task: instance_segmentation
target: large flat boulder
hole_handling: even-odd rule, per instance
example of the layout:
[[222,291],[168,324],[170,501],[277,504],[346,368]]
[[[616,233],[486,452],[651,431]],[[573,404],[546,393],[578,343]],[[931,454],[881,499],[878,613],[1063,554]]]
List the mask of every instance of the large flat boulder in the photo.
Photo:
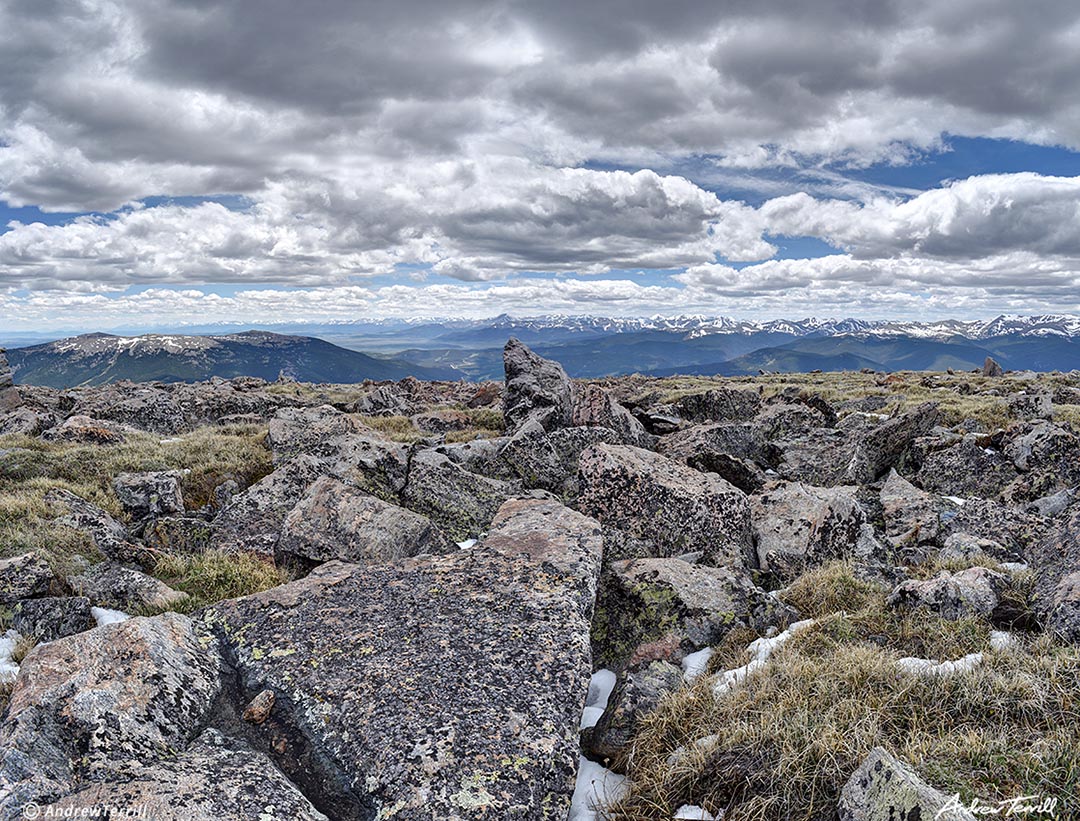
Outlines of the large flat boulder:
[[590,677],[589,628],[600,562],[600,527],[595,521],[548,500],[513,500],[502,506],[488,536],[476,547],[445,556],[420,558],[366,567],[330,561],[302,580],[256,595],[214,606],[202,617],[228,647],[247,698],[268,688],[276,692],[275,707],[256,730],[281,767],[296,766],[303,750],[321,751],[304,766],[318,769],[319,783],[336,785],[339,804],[350,801],[355,817],[461,820],[483,818],[566,819],[578,757],[578,724]]
[[715,474],[705,474],[654,452],[630,446],[601,444],[583,451],[579,465],[580,509],[604,523],[653,544],[656,556],[667,557],[700,552],[703,563],[743,566],[754,562],[749,507],[745,494]]

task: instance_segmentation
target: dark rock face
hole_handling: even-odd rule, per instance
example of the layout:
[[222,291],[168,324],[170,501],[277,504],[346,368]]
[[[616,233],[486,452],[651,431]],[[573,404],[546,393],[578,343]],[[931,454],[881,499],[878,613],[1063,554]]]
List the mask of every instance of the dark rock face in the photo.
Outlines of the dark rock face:
[[249,552],[272,556],[279,541],[286,516],[300,500],[309,485],[322,475],[324,467],[316,457],[304,454],[293,458],[234,498],[215,518],[212,525],[211,547],[228,552]]
[[621,674],[609,699],[607,708],[595,726],[582,731],[582,748],[589,757],[601,763],[610,762],[613,771],[624,772],[623,751],[632,740],[638,728],[641,718],[654,710],[664,695],[677,689],[683,682],[683,673],[681,669],[665,661],[653,661],[625,671]]
[[427,517],[443,532],[456,542],[476,537],[487,530],[501,505],[517,492],[517,488],[509,483],[487,478],[467,471],[446,457],[433,451],[422,451],[413,455],[409,465],[408,482],[402,494],[402,501],[413,511]]
[[0,560],[0,605],[11,605],[24,599],[39,598],[48,595],[55,581],[54,575],[47,562],[39,555],[35,553],[25,554]]
[[316,810],[302,793],[287,780],[267,756],[253,750],[241,741],[225,737],[217,730],[207,729],[189,747],[174,758],[165,758],[132,774],[107,783],[95,783],[42,808],[43,813],[52,812],[55,817],[79,817],[62,815],[66,811],[86,809],[87,814],[103,806],[116,806],[161,821],[220,821],[224,819],[295,819],[299,821],[326,821],[326,816]]
[[877,479],[896,466],[918,437],[925,436],[941,421],[941,413],[936,404],[926,403],[886,421],[869,431],[861,441],[857,454],[856,463],[849,471],[851,478],[859,482],[868,482]]
[[703,563],[716,565],[725,564],[741,567],[753,562],[749,507],[744,494],[718,476],[702,473],[653,452],[629,446],[598,445],[583,452],[579,467],[581,488],[580,509],[604,523],[653,544],[656,556],[674,556],[700,551]]
[[209,609],[204,621],[222,637],[249,697],[269,687],[278,693],[272,715],[254,730],[277,752],[281,767],[305,744],[322,750],[323,781],[335,783],[354,800],[355,816],[463,821],[480,817],[565,819],[577,761],[578,725],[590,671],[588,632],[602,546],[598,524],[549,500],[506,502],[481,545],[452,555],[367,567],[329,562],[301,581]]
[[366,492],[330,476],[323,476],[316,480],[286,517],[277,550],[278,556],[297,557],[313,561],[336,559],[364,564],[382,562],[424,553],[445,553],[457,549],[427,518],[379,499]]
[[751,513],[757,557],[757,566],[775,573],[782,579],[792,579],[808,568],[832,559],[847,557],[852,554],[862,526],[867,519],[856,498],[857,488],[848,486],[821,488],[803,484],[784,482],[750,498]]
[[922,488],[941,494],[962,497],[994,498],[1009,486],[1019,475],[1011,460],[1000,451],[980,444],[978,436],[969,434],[958,443],[931,453],[925,458],[915,478]]
[[645,558],[610,562],[602,577],[592,632],[594,657],[597,665],[617,669],[650,657],[678,662],[685,654],[719,642],[729,631],[738,626],[750,626],[761,630],[797,615],[776,599],[754,585],[747,574],[724,567],[705,567],[674,558]]
[[13,608],[12,627],[23,636],[34,637],[38,643],[48,642],[88,630],[95,626],[91,613],[90,600],[84,597],[74,596],[70,597],[47,597],[22,601]]
[[[937,817],[940,810],[949,802],[950,798],[924,782],[906,765],[883,748],[875,747],[855,772],[842,790],[838,808],[839,820],[846,821],[929,821]],[[948,817],[957,821],[974,821],[974,816],[964,807],[948,810]]]
[[212,638],[198,636],[190,619],[171,613],[150,619],[136,618],[36,646],[25,659],[13,689],[5,723],[0,730],[0,818],[16,817],[29,800],[44,803],[91,783],[112,784],[183,747],[196,734],[219,687],[219,661]]
[[1024,424],[1010,430],[1010,437],[1005,446],[1005,452],[1022,475],[1008,492],[1014,500],[1032,500],[1080,484],[1080,438],[1069,428],[1046,421],[1037,421]]
[[1080,643],[1080,507],[1074,506],[1070,513],[1062,517],[1051,532],[1032,550],[1031,563],[1036,572],[1035,604],[1048,629],[1075,643]]
[[719,423],[695,426],[664,437],[658,445],[659,452],[671,458],[698,467],[697,461],[703,464],[714,455],[729,456],[753,462],[764,468],[777,467],[783,455],[780,448],[768,441],[757,425]]
[[672,405],[674,411],[680,418],[694,423],[711,422],[743,422],[756,416],[761,408],[761,400],[757,393],[748,390],[726,389],[709,390],[703,393],[687,395],[680,398]]
[[535,418],[548,430],[573,425],[575,393],[573,383],[560,364],[538,356],[518,340],[511,338],[506,345],[503,353],[506,386],[503,397],[503,414],[509,431],[515,430],[529,418]]
[[185,512],[180,483],[182,476],[178,471],[165,472],[121,473],[113,480],[113,486],[119,500],[129,514],[136,518],[177,514]]

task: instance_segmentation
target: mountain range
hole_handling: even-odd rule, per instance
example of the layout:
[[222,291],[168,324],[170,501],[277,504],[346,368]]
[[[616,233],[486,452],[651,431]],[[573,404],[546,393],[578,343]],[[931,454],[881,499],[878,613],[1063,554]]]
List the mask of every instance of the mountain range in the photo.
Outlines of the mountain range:
[[633,373],[731,375],[819,370],[969,370],[981,366],[988,355],[1009,369],[1043,371],[1080,369],[1080,317],[1071,315],[1001,316],[989,320],[917,322],[819,319],[753,321],[701,316],[614,318],[583,316],[501,317],[483,320],[399,319],[269,326],[265,331],[241,331],[223,326],[189,327],[174,332],[128,336],[97,333],[8,350],[16,382],[61,387],[102,384],[119,380],[195,381],[215,376],[253,375],[272,380],[282,375],[309,382],[354,382],[366,379],[501,379],[503,345],[510,336],[519,338],[543,356],[560,361],[572,376],[587,378]]

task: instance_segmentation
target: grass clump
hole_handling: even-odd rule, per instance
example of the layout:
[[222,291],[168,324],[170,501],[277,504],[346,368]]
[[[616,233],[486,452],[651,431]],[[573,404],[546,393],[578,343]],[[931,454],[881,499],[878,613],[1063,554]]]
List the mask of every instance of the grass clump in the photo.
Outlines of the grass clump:
[[186,612],[224,600],[257,593],[291,581],[292,573],[268,560],[245,553],[230,554],[218,551],[208,551],[202,554],[159,557],[153,569],[154,575],[175,589],[188,595],[192,601],[178,603]]
[[[841,788],[873,747],[882,745],[907,762],[928,782],[948,794],[958,792],[966,803],[977,797],[985,803],[1028,793],[1060,798],[1060,817],[1080,817],[1080,652],[1045,635],[1018,638],[1017,647],[999,652],[989,648],[989,625],[975,618],[949,622],[924,609],[897,613],[884,605],[884,590],[852,577],[849,566],[840,563],[813,571],[781,594],[819,621],[778,650],[763,670],[718,700],[707,675],[669,696],[642,724],[623,761],[633,785],[627,797],[607,811],[607,819],[667,819],[681,803],[697,804],[732,821],[833,821]],[[901,673],[895,663],[904,656],[954,660],[972,652],[984,652],[983,664],[966,673],[950,677],[920,677]],[[709,669],[729,669],[750,659],[733,645],[718,648]],[[715,744],[695,749],[693,741],[715,734]]]
[[379,432],[389,440],[409,444],[416,442],[424,438],[424,433],[417,428],[408,416],[397,415],[385,416],[372,416],[360,415],[359,419],[367,426]]

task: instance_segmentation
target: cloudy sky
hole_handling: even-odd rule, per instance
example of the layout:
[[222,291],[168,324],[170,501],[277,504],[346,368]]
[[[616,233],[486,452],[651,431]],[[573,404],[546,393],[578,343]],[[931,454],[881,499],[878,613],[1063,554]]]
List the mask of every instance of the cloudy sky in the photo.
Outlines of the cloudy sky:
[[190,323],[558,313],[617,315],[701,313],[754,317],[842,316],[908,318],[1080,311],[1080,6],[1073,0],[506,0],[0,0],[0,330],[86,329]]

